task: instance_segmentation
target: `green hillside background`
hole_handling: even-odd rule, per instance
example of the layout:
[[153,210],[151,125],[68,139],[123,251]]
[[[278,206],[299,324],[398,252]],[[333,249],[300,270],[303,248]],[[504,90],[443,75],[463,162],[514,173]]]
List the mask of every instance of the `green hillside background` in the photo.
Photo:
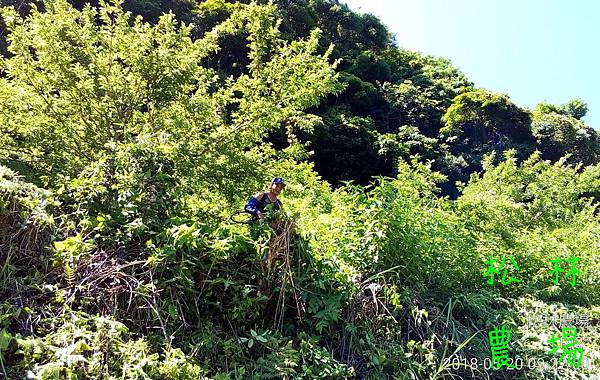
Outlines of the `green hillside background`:
[[[19,379],[587,379],[600,373],[600,221],[600,139],[596,130],[582,121],[588,109],[584,99],[526,109],[513,104],[509,96],[475,87],[449,60],[402,49],[376,16],[356,13],[334,0],[255,2],[129,0],[121,3],[54,0],[40,2],[3,0],[0,52],[0,378]],[[282,212],[269,214],[270,224],[235,224],[229,217],[276,176],[286,178]],[[577,338],[586,362],[579,369],[560,362],[562,350],[552,356],[550,338],[570,326],[577,326]],[[490,330],[502,326],[511,331],[509,354],[517,368],[490,368]],[[263,257],[278,243],[285,258],[271,270],[265,270]],[[492,285],[485,273],[493,261],[498,272]],[[575,258],[576,282],[567,263]],[[552,260],[563,266],[555,279]],[[502,276],[519,280],[503,284]]]

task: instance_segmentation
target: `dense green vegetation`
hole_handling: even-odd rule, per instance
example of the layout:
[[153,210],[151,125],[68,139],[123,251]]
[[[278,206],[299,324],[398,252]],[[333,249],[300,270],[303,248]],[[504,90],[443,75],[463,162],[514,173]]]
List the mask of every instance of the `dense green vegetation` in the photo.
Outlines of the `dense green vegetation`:
[[[290,41],[306,38],[317,28],[322,31],[316,51],[321,54],[333,45],[328,61],[337,63],[336,67],[343,90],[321,99],[308,110],[322,118],[309,131],[292,119],[270,131],[268,139],[277,150],[288,147],[287,132],[290,128],[308,150],[314,152],[308,159],[323,178],[336,187],[345,181],[366,185],[377,175],[395,177],[397,159],[409,160],[417,154],[421,161],[431,160],[433,169],[446,175],[447,179],[441,184],[442,194],[458,197],[455,181],[467,182],[471,173],[481,171],[481,160],[484,154],[501,152],[512,148],[516,149],[518,159],[523,160],[536,150],[542,151],[544,159],[555,161],[570,153],[569,163],[595,164],[600,154],[600,140],[597,132],[581,120],[588,108],[583,101],[576,99],[564,105],[541,104],[533,111],[521,108],[511,102],[508,96],[478,89],[446,59],[427,56],[398,47],[386,27],[375,16],[354,13],[344,5],[332,0],[287,0],[275,2],[274,16],[279,19],[280,38]],[[122,5],[125,9],[155,24],[162,13],[173,12],[177,20],[192,25],[188,35],[195,41],[234,13],[234,2],[219,0],[192,2],[185,0],[125,0]],[[247,73],[250,61],[245,31],[221,35],[218,49],[203,57],[203,65],[212,68],[221,79]],[[7,4],[14,4],[22,15],[28,14],[31,3],[43,10],[43,4],[30,1],[7,0]],[[97,1],[70,1],[80,11],[85,4],[98,5]],[[0,53],[10,55],[5,42],[0,40]],[[7,29],[0,21],[0,31]]]
[[[43,3],[23,2],[2,8],[5,34],[0,62],[0,372],[10,379],[316,379],[405,379],[476,378],[507,379],[583,379],[600,372],[600,283],[600,229],[598,207],[600,196],[600,143],[597,132],[582,121],[588,107],[579,99],[563,105],[539,104],[533,111],[517,107],[506,95],[475,88],[450,62],[397,48],[380,20],[331,1],[230,2],[211,0],[199,3],[144,1],[87,3],[50,0]],[[276,234],[267,223],[250,227],[230,222],[229,216],[275,175],[285,176],[284,211],[269,217],[286,225],[286,259],[268,273],[262,260]],[[532,321],[532,317],[587,316],[593,323],[577,328],[577,339],[585,348],[585,369],[553,366],[548,339],[560,330],[560,324]],[[504,324],[512,333],[509,356],[526,360],[522,369],[484,369],[485,358],[490,358],[489,330]],[[519,263],[508,272],[520,281],[502,285],[502,267],[492,285],[484,275],[489,257]],[[579,257],[576,287],[569,282],[566,265],[558,284],[553,284],[552,260]]]

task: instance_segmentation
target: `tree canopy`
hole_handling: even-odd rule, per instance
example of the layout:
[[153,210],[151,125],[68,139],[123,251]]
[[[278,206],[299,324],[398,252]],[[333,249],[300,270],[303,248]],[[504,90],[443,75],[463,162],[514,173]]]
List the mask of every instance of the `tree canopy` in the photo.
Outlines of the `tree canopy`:
[[[588,106],[579,98],[562,105],[542,103],[531,111],[514,104],[508,96],[477,88],[447,60],[398,48],[380,19],[356,13],[338,2],[325,0],[164,2],[153,0],[11,2],[1,9],[3,24],[0,63],[0,376],[12,379],[306,379],[467,378],[514,379],[579,378],[596,374],[599,356],[600,279],[600,171],[598,134],[583,121]],[[578,315],[577,336],[588,364],[577,369],[558,352],[554,357],[563,367],[525,365],[517,370],[487,370],[491,344],[488,333],[500,325],[511,332],[511,358],[547,359],[558,330]],[[253,224],[235,223],[241,207],[275,177],[286,177],[281,210],[265,211],[264,219]]]

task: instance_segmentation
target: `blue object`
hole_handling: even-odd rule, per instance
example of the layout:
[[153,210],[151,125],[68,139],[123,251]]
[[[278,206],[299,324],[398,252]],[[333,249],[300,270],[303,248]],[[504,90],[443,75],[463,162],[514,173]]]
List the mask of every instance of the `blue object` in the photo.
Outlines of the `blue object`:
[[265,207],[269,204],[273,204],[273,209],[278,211],[281,207],[281,202],[278,198],[274,203],[269,199],[268,194],[263,192],[258,194],[257,193],[257,197],[251,197],[247,203],[244,207],[244,211],[258,217],[258,211],[264,212]]
[[284,186],[286,185],[283,178],[279,177],[276,177],[272,180],[272,184],[276,184],[280,183],[284,185]]

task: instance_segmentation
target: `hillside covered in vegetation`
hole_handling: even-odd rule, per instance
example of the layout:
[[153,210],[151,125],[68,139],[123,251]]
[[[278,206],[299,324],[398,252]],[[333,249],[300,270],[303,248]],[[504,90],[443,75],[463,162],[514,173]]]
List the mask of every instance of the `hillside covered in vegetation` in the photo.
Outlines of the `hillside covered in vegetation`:
[[[502,379],[587,379],[600,373],[600,215],[600,140],[597,131],[583,122],[588,107],[580,98],[561,105],[541,103],[531,111],[515,105],[508,96],[477,88],[447,60],[401,49],[375,16],[355,13],[334,0],[256,2],[128,0],[124,2],[48,1],[8,1],[2,9],[0,56],[0,375],[10,379],[422,379],[463,378]],[[275,176],[286,177],[282,211],[268,213],[264,223],[238,224],[230,216]],[[490,333],[500,327],[511,332],[508,354],[516,368],[493,367]],[[565,331],[575,327],[583,365],[574,367]]]

